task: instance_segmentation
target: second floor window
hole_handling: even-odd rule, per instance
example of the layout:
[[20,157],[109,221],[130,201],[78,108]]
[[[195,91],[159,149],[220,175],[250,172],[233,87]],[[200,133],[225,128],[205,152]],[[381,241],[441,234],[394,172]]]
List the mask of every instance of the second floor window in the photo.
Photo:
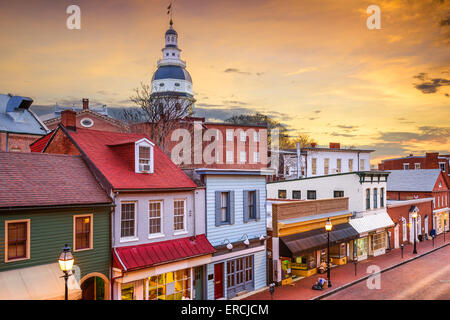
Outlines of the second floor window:
[[340,158],[338,158],[337,161],[337,173],[341,173],[341,169],[342,165],[341,164],[342,162]]
[[370,189],[366,189],[366,210],[370,210]]
[[344,197],[344,191],[334,191],[334,198],[337,198]]
[[308,190],[307,193],[307,198],[308,200],[312,200],[316,199],[316,190]]
[[377,191],[378,193],[378,189],[376,188],[374,189],[373,190],[373,207],[375,210],[378,206],[377,202],[378,198]]
[[380,207],[383,208],[384,206],[384,188],[381,188],[380,193]]
[[249,191],[248,194],[248,215],[249,219],[256,219],[256,192],[254,191]]
[[158,234],[162,233],[161,226],[161,217],[162,201],[150,201],[149,204],[149,234]]
[[404,163],[403,166],[404,171],[405,170],[409,170],[409,163]]
[[121,236],[122,238],[131,237],[135,237],[136,235],[135,231],[136,221],[135,222],[136,218],[135,212],[136,204],[134,203],[122,203],[121,206]]
[[281,199],[285,199],[287,198],[287,194],[286,190],[278,190],[278,198]]
[[185,200],[175,200],[174,203],[174,230],[177,231],[184,231],[185,229]]
[[445,163],[439,163],[439,168],[440,166],[441,171],[445,171]]
[[365,163],[364,159],[360,159],[360,171],[364,171],[365,169]]
[[329,174],[329,160],[330,159],[326,158],[324,160],[324,173],[325,175]]
[[301,199],[301,191],[299,190],[293,190],[292,193],[292,199]]
[[28,257],[28,247],[27,243],[28,239],[28,230],[29,226],[28,222],[7,222],[7,234],[8,232],[7,239],[7,260],[23,259]]
[[353,170],[353,159],[348,159],[348,168],[349,172],[352,172]]
[[91,216],[75,216],[75,245],[74,250],[80,250],[87,249],[91,248],[91,244],[92,220]]
[[317,169],[317,158],[312,158],[312,174],[315,175],[316,175]]
[[227,192],[222,192],[221,195],[221,221],[222,223],[226,223],[230,221],[229,214],[229,193]]

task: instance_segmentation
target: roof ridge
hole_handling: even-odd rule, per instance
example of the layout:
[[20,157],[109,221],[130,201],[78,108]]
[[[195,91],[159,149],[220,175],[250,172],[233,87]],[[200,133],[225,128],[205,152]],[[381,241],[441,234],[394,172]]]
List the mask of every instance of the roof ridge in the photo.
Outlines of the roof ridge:
[[45,156],[52,157],[50,156],[59,157],[63,157],[80,158],[80,159],[82,158],[81,155],[77,155],[61,154],[46,153],[36,152],[14,152],[4,151],[0,150],[0,154],[18,154],[32,156]]

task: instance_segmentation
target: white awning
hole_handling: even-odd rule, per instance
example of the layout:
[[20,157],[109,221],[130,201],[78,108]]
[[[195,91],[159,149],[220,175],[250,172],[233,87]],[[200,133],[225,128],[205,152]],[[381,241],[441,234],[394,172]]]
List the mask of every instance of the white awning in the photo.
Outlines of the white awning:
[[386,211],[382,211],[375,214],[370,214],[366,215],[361,218],[352,219],[351,218],[349,222],[354,229],[356,229],[359,234],[363,234],[369,232],[375,231],[379,229],[389,228],[394,226],[394,223]]
[[[62,272],[59,267],[58,263],[49,264],[0,272],[0,300],[63,300],[65,293],[65,283]],[[81,290],[79,285],[74,276],[70,276],[68,280],[69,294],[69,300],[81,299]]]

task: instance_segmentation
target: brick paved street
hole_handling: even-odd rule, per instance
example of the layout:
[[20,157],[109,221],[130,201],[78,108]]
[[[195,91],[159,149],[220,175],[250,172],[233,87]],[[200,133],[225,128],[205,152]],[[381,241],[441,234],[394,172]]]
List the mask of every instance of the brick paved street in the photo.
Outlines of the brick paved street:
[[[377,265],[383,270],[444,245],[443,236],[439,235],[435,240],[435,246],[433,248],[431,239],[417,244],[418,255],[413,255],[413,245],[405,245],[403,258],[401,258],[401,249],[395,249],[388,253],[377,257],[373,257],[358,263],[357,270],[357,275],[355,276],[353,263],[332,268],[331,272],[332,288],[328,288],[321,291],[316,291],[311,289],[312,285],[316,282],[319,277],[326,277],[326,275],[316,275],[299,280],[290,285],[277,287],[274,296],[274,300],[306,300],[315,298],[357,280],[369,275],[366,271],[368,266],[373,265]],[[393,292],[397,288],[393,280],[404,278],[402,282],[405,287],[407,282],[415,278],[420,279],[431,274],[436,275],[436,278],[428,278],[429,281],[444,279],[450,280],[449,268],[444,270],[450,262],[450,245],[444,249],[440,249],[435,252],[420,258],[416,268],[414,262],[410,262],[394,269],[401,268],[404,270],[409,270],[404,277],[400,276],[401,272],[396,273],[387,279],[392,280],[389,286],[393,291],[386,294],[387,299],[393,298]],[[246,300],[271,300],[269,290],[264,291],[244,298]],[[406,293],[405,297],[397,297],[397,299],[408,299],[407,296],[414,296],[418,297],[421,294],[412,292]],[[416,273],[416,269],[422,267],[427,270],[422,273]],[[423,282],[415,285],[426,287],[427,282]],[[450,235],[446,235],[446,245],[450,242]],[[429,291],[433,291],[433,295],[438,294],[430,287]],[[345,290],[338,292],[335,296],[339,298],[339,294]],[[388,273],[382,273],[382,279]],[[411,264],[413,264],[413,268],[409,269]],[[360,285],[365,286],[365,281]],[[416,274],[421,274],[417,278]],[[441,293],[445,296],[445,291]],[[348,299],[358,299],[349,297]],[[383,299],[383,297],[378,297],[378,299]],[[445,286],[449,285],[442,282]],[[366,299],[361,296],[360,299]],[[432,299],[440,299],[436,297]]]
[[419,299],[434,300],[441,299],[450,300],[450,245],[443,248],[430,254],[381,274],[381,288],[378,290],[371,290],[367,288],[366,281],[361,282],[336,293],[324,299],[343,300],[406,300]]

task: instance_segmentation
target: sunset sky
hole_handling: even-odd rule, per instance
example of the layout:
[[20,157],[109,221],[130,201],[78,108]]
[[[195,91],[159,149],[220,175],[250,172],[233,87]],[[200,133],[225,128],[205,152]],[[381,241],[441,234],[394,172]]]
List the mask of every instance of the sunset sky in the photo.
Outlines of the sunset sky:
[[[300,0],[294,1],[262,0],[174,0],[174,27],[178,33],[182,56],[193,79],[197,111],[211,120],[223,120],[232,115],[259,111],[270,115],[289,126],[292,132],[306,133],[323,145],[333,142],[378,150],[372,155],[374,163],[382,158],[433,151],[450,153],[450,0],[384,0],[380,1],[342,0]],[[104,0],[68,1],[58,0],[8,1],[0,0],[0,93],[10,93],[32,97],[35,105],[81,105],[81,98],[89,98],[93,104],[106,104],[111,107],[130,106],[129,97],[142,80],[149,83],[164,44],[164,32],[168,29],[167,0]],[[75,3],[81,7],[81,30],[66,29],[66,7]],[[366,9],[371,3],[381,7],[381,30],[368,30]]]

